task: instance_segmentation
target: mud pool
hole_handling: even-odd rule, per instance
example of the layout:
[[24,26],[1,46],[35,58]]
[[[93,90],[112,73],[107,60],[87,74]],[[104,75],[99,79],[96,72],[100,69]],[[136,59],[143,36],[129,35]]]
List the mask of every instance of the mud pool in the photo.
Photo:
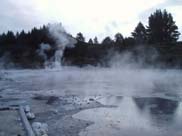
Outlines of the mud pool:
[[[29,104],[32,108],[36,115],[36,120],[39,121],[46,122],[49,127],[49,135],[52,136],[79,136],[103,135],[106,136],[134,136],[138,135],[145,136],[169,136],[173,135],[177,136],[181,136],[182,132],[182,83],[182,72],[179,70],[167,70],[145,69],[126,69],[96,68],[90,67],[84,68],[64,67],[60,69],[28,70],[1,70],[0,91],[0,106],[12,106]],[[0,135],[4,136],[17,135],[16,131],[7,132],[8,130],[8,126],[4,125],[0,127]],[[13,119],[12,124],[19,123],[20,127],[18,132],[24,135],[24,133],[20,131],[21,125],[18,120],[19,116],[13,113],[8,116]],[[8,113],[1,112],[2,116]],[[3,118],[0,118],[0,123],[3,122]]]

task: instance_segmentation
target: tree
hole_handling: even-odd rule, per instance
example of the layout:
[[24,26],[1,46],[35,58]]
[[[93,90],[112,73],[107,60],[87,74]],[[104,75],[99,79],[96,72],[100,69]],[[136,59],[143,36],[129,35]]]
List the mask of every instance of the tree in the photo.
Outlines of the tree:
[[77,40],[83,42],[85,41],[85,39],[82,33],[80,32],[79,32],[76,37]]
[[112,39],[108,36],[109,37],[104,38],[102,42],[102,44],[106,45],[110,45],[114,43]]
[[90,38],[88,42],[89,44],[93,44],[93,40]]
[[94,40],[94,44],[99,44],[97,37],[95,37]]
[[146,29],[142,23],[140,21],[134,31],[133,33],[132,31],[132,35],[135,40],[136,43],[138,44],[142,44],[146,43],[147,39],[147,36]]
[[162,10],[157,10],[152,14],[150,16],[148,22],[148,30],[147,28],[148,39],[149,43],[153,43],[170,42],[176,42],[178,40],[180,33],[178,32],[178,28],[175,23],[171,14],[172,13],[168,13],[166,10],[160,11]]
[[27,35],[24,31],[23,29],[18,36],[17,39],[17,43],[20,44],[26,44],[27,42]]
[[6,44],[15,44],[16,40],[16,38],[13,32],[12,31],[8,31],[6,35]]
[[116,35],[115,33],[115,42],[118,46],[119,45],[123,44],[124,40],[123,35],[121,33],[117,33]]
[[124,41],[124,45],[128,46],[129,45],[134,45],[135,43],[135,39],[132,37],[125,37]]

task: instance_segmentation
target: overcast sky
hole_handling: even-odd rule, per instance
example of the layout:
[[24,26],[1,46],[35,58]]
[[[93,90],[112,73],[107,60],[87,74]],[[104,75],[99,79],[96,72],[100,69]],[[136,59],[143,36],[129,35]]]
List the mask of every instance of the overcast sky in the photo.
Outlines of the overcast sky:
[[182,8],[182,0],[0,0],[0,33],[5,32],[8,30],[19,31],[23,29],[28,30],[35,26],[39,27],[44,24],[62,22],[62,23],[66,30],[74,36],[79,32],[82,32],[87,38],[96,36],[100,39],[108,35],[112,37],[115,33],[120,32],[125,36],[129,36],[134,29],[138,22],[141,21],[147,26],[148,16],[157,9],[166,9],[171,12],[178,26],[181,33],[182,33],[182,14],[181,16]]

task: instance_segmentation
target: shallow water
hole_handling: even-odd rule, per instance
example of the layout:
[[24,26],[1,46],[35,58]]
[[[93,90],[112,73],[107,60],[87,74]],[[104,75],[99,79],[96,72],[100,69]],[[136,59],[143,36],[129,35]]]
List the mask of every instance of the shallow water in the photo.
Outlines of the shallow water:
[[168,97],[176,99],[180,99],[182,95],[182,72],[177,70],[162,70],[140,69],[127,69],[87,68],[82,69],[78,68],[66,67],[61,68],[63,69],[53,70],[18,70],[2,71],[5,73],[4,77],[10,80],[1,80],[0,83],[1,90],[13,92],[26,93],[30,92],[31,93],[35,92],[37,93],[41,92],[48,93],[54,93],[60,95],[71,95],[71,94],[87,96],[88,95],[111,95],[120,96],[118,95],[127,96],[153,96]]
[[177,136],[181,136],[182,132],[181,128],[182,124],[182,103],[177,101],[170,100],[158,98],[145,98],[123,97],[116,97],[112,96],[105,98],[101,99],[102,103],[115,105],[118,107],[108,108],[99,108],[86,110],[79,113],[73,116],[75,118],[92,121],[95,123],[88,127],[83,131],[79,134],[82,136],[104,135],[105,136],[139,136],[169,136],[173,135]]
[[[113,108],[97,108],[81,111],[72,117],[91,121],[95,124],[88,127],[79,134],[82,135],[88,135],[121,136],[134,136],[138,135],[145,136],[145,135],[152,136],[168,136],[172,135],[179,136],[182,134],[182,106],[181,102],[182,98],[182,72],[179,70],[165,70],[143,69],[129,69],[93,68],[91,67],[85,68],[64,67],[56,70],[49,69],[39,70],[2,70],[3,78],[0,82],[0,87],[1,97],[14,102],[12,98],[26,98],[36,94],[64,96],[75,95],[83,98],[86,97],[90,97],[99,102],[106,105],[113,105]],[[22,100],[18,103],[24,102]]]

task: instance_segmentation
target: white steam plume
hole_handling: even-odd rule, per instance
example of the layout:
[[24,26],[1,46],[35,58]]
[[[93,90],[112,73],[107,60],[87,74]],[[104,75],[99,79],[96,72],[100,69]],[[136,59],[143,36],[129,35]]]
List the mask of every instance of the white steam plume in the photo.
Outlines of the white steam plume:
[[[114,68],[134,69],[143,68],[153,68],[155,67],[154,64],[157,63],[156,60],[158,57],[159,56],[157,50],[156,50],[153,48],[147,48],[144,46],[145,47],[140,46],[142,47],[137,47],[133,50],[129,51],[124,51],[121,53],[122,52],[112,51],[109,52],[107,57],[108,62],[107,62],[109,67]],[[136,52],[138,53],[133,53]]]
[[48,59],[46,54],[45,51],[47,51],[51,49],[51,46],[48,44],[41,43],[40,45],[40,49],[37,50],[37,52],[39,55],[40,56],[45,60],[43,61],[47,61],[47,59]]
[[76,40],[69,35],[67,33],[61,24],[51,24],[53,25],[49,25],[48,28],[50,34],[54,39],[56,43],[56,47],[55,47],[56,49],[54,57],[54,67],[59,68],[61,67],[61,61],[64,51],[66,47],[74,47],[75,43],[76,45]]
[[[65,31],[65,30],[61,24],[49,24],[48,26],[48,30],[49,34],[54,41],[55,41],[55,45],[53,46],[48,44],[42,43],[40,44],[40,48],[37,52],[41,58],[43,58],[45,62],[44,66],[46,67],[44,68],[61,68],[61,62],[65,48],[68,47],[73,48],[76,43],[76,39],[75,39]],[[50,50],[53,49],[55,50],[55,52],[54,56],[50,59],[48,61],[48,57],[46,53],[45,52]]]

